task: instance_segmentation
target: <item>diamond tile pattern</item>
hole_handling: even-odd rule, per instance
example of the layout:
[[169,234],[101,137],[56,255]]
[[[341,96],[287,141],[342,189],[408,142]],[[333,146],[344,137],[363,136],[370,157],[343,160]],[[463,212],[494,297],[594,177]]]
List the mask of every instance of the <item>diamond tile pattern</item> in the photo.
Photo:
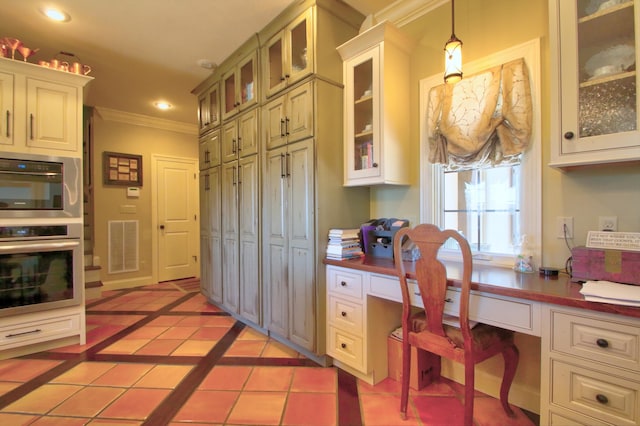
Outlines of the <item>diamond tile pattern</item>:
[[[90,302],[87,307],[87,343],[0,361],[0,425],[39,424],[79,425],[144,424],[166,424],[327,426],[348,425],[461,425],[463,413],[462,386],[445,379],[422,390],[411,392],[409,418],[402,422],[399,413],[400,384],[388,378],[373,386],[333,367],[321,367],[294,350],[235,320],[195,291],[194,280],[184,280],[136,288],[104,292],[102,298]],[[507,418],[496,399],[477,392],[474,421],[479,426],[506,425],[514,426],[535,425],[537,416],[515,408],[516,418]]]

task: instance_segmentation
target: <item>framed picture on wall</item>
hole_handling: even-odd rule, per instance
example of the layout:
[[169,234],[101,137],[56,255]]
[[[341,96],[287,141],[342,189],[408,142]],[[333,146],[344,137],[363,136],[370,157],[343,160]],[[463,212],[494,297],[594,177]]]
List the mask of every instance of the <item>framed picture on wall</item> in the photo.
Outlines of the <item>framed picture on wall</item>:
[[130,154],[110,152],[103,152],[103,167],[104,185],[142,186],[142,156]]

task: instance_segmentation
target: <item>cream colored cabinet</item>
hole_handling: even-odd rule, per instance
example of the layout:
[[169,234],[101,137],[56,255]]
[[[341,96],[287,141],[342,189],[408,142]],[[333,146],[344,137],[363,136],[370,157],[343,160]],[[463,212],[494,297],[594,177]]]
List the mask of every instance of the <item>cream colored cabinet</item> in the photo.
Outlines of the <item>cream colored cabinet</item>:
[[551,166],[565,167],[626,161],[640,160],[640,98],[637,87],[640,81],[637,70],[640,17],[639,0],[597,2],[579,1],[549,0],[552,84]]
[[338,48],[344,62],[343,67],[345,85],[344,98],[345,119],[344,128],[344,186],[387,184],[408,184],[407,151],[409,140],[409,91],[410,53],[413,43],[390,23],[383,22],[352,39]]
[[240,62],[234,66],[222,76],[222,118],[226,120],[237,113],[257,103],[257,51],[254,50],[240,60]]
[[216,129],[200,137],[199,142],[199,166],[200,170],[207,169],[221,164],[221,145],[220,130]]
[[82,132],[82,96],[83,88],[92,78],[71,73],[54,70],[28,63],[0,58],[0,103],[3,108],[0,143],[4,151],[38,153],[46,155],[57,154],[64,150],[68,155],[79,156],[82,152],[81,136]]
[[263,120],[264,136],[267,149],[272,149],[293,142],[313,136],[313,82],[309,82],[301,85],[276,98],[268,103],[263,107]]
[[313,72],[314,54],[312,41],[313,31],[313,21],[312,17],[313,9],[310,8],[295,19],[283,29],[269,39],[263,48],[264,63],[265,87],[266,96],[268,97],[295,83]]
[[232,161],[238,158],[258,153],[258,109],[254,109],[242,114],[237,118],[222,125],[222,158],[223,162],[227,162]]
[[543,310],[541,402],[541,424],[558,425],[572,424],[595,425],[636,425],[640,423],[640,320],[621,316],[555,306],[545,306]]
[[219,82],[215,82],[215,83],[198,96],[198,121],[200,134],[218,126],[221,124],[220,107],[220,103]]
[[315,257],[314,226],[314,166],[313,139],[308,139],[270,151],[266,154],[264,212],[266,216],[263,228],[266,254],[263,266],[264,282],[269,286],[265,311],[265,327],[278,334],[307,349],[314,349],[314,309],[315,289],[313,285]]
[[257,155],[253,155],[222,165],[221,203],[222,207],[222,271],[223,303],[225,308],[256,324],[261,323],[260,308],[259,252],[258,242],[259,238],[259,164]]
[[201,171],[200,176],[200,215],[201,257],[201,290],[209,298],[217,302],[222,302],[222,271],[223,267],[222,260],[222,243],[221,216],[222,212],[221,199],[221,166],[214,167]]

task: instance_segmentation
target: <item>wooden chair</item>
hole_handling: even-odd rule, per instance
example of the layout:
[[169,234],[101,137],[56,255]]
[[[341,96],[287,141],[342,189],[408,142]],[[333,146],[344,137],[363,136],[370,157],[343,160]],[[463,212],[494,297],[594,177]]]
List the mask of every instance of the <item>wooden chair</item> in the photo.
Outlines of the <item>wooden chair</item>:
[[[510,416],[514,414],[508,403],[508,393],[517,368],[519,353],[513,341],[513,332],[497,327],[481,324],[471,327],[469,323],[468,315],[472,262],[470,247],[466,239],[454,230],[440,230],[436,225],[422,224],[412,229],[404,228],[397,232],[394,239],[394,254],[396,269],[401,285],[403,301],[402,322],[403,337],[402,362],[402,387],[400,411],[403,419],[406,419],[410,377],[410,365],[411,345],[422,351],[427,351],[463,364],[465,369],[465,399],[464,424],[471,426],[473,421],[474,387],[474,365],[497,354],[502,354],[505,366],[500,393],[501,403],[506,413]],[[450,237],[460,245],[463,261],[463,272],[459,314],[460,328],[443,323],[444,309],[447,302],[447,275],[445,266],[437,258],[438,250]],[[401,255],[402,241],[406,236],[420,249],[420,257],[415,263],[415,273],[425,310],[412,315],[405,266]],[[432,378],[440,378],[439,362]]]

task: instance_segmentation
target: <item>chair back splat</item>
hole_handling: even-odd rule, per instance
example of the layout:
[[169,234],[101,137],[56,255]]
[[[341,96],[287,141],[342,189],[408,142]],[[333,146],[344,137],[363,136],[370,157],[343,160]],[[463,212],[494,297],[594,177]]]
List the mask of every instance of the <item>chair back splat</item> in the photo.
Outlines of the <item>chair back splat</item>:
[[[505,366],[500,393],[500,399],[504,410],[510,416],[515,415],[508,403],[508,394],[518,363],[518,351],[513,342],[513,332],[497,327],[484,324],[475,324],[471,327],[468,316],[472,271],[473,267],[471,251],[467,240],[455,230],[440,230],[436,225],[422,224],[412,228],[403,228],[396,233],[393,246],[396,271],[400,282],[403,301],[402,326],[403,334],[401,415],[405,420],[408,400],[410,371],[410,352],[411,346],[463,364],[465,368],[465,401],[464,424],[470,426],[473,422],[474,378],[474,365],[497,354],[502,354],[505,362]],[[454,283],[448,279],[446,267],[438,258],[439,250],[449,238],[456,241],[461,250],[463,271],[460,283],[459,311],[456,318],[445,314],[445,307],[452,302],[447,296],[447,289]],[[412,314],[411,298],[405,265],[402,259],[402,243],[406,237],[420,250],[420,257],[415,262],[415,277],[425,310]],[[435,371],[439,374],[439,368]]]

